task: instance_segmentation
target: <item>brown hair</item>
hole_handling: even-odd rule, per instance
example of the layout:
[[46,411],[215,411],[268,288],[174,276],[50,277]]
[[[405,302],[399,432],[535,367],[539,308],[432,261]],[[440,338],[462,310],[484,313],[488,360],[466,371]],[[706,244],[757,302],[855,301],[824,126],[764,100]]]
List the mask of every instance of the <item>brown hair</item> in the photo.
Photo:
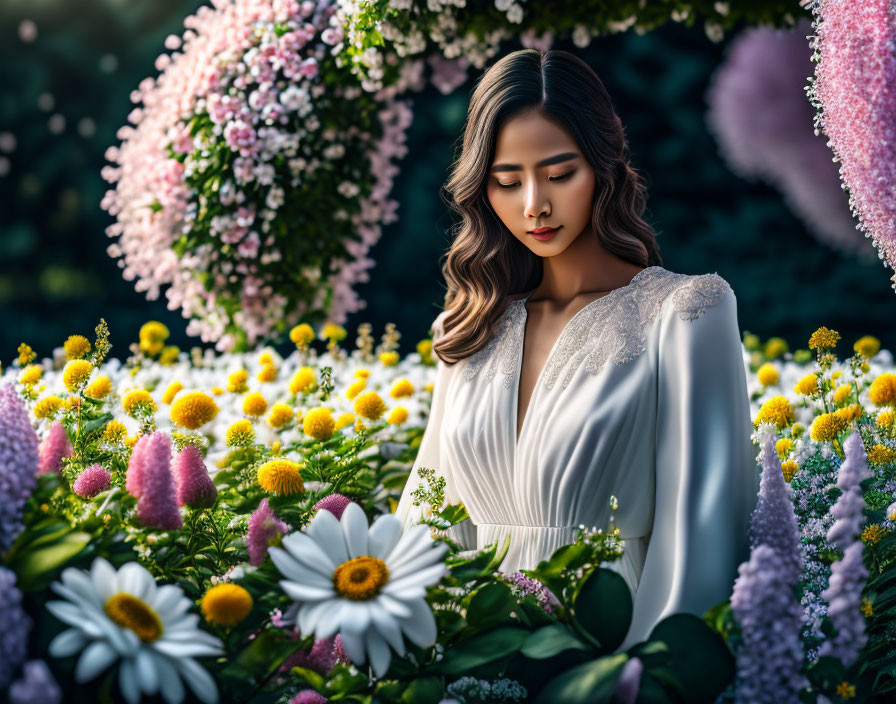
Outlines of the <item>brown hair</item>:
[[500,128],[511,117],[534,106],[564,127],[573,138],[596,175],[592,225],[601,246],[621,258],[644,267],[662,263],[654,231],[641,217],[646,207],[646,188],[627,160],[624,128],[599,77],[586,63],[568,51],[525,49],[505,55],[481,76],[469,103],[459,156],[454,160],[450,177],[440,190],[443,201],[461,217],[441,267],[447,286],[444,311],[437,320],[433,350],[443,362],[450,365],[480,350],[490,340],[494,325],[506,308],[508,296],[534,289],[542,279],[542,260],[510,233],[490,205],[486,193],[486,182]]

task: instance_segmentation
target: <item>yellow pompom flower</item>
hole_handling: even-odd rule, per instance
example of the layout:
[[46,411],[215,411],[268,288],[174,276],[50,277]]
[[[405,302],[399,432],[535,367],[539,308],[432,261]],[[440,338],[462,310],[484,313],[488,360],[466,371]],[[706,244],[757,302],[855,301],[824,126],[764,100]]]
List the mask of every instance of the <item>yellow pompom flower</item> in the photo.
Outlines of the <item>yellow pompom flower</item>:
[[896,374],[888,372],[884,372],[874,379],[869,389],[869,398],[876,406],[896,406]]
[[229,426],[226,432],[226,442],[227,446],[236,447],[242,447],[247,446],[253,443],[255,439],[255,433],[251,421],[244,419],[235,422]]
[[42,366],[37,364],[33,364],[26,367],[19,379],[19,383],[26,386],[32,386],[38,382],[39,382],[42,376],[43,370]]
[[316,382],[316,377],[314,369],[308,366],[303,366],[296,371],[289,385],[289,392],[294,395],[307,392]]
[[343,326],[333,323],[326,323],[321,330],[321,338],[334,342],[338,342],[344,339],[347,335],[347,331]]
[[860,404],[852,404],[836,410],[833,414],[835,416],[840,420],[844,428],[848,425],[850,421],[857,420],[861,418],[863,410]]
[[360,395],[355,401],[353,407],[354,411],[359,415],[370,420],[375,421],[379,419],[386,410],[386,406],[384,402],[377,392],[371,390]]
[[787,341],[780,337],[771,337],[766,342],[764,346],[764,353],[768,359],[776,359],[788,351],[789,349]]
[[171,407],[170,416],[173,423],[187,429],[194,430],[214,419],[219,412],[219,408],[212,397],[201,391],[194,391],[183,395],[176,399]]
[[839,406],[847,403],[852,389],[852,385],[845,383],[838,386],[834,393],[833,398],[834,403]]
[[303,323],[292,328],[289,333],[290,340],[300,348],[306,348],[310,342],[314,340],[315,336],[314,330],[310,325]]
[[340,430],[343,428],[353,424],[355,421],[355,417],[353,413],[347,412],[343,412],[336,420],[335,429]]
[[817,442],[830,441],[836,440],[837,435],[844,429],[844,424],[841,419],[833,413],[824,413],[816,417],[813,422],[810,431],[811,438]]
[[148,411],[154,412],[158,410],[156,403],[152,398],[149,392],[144,389],[135,389],[126,393],[122,401],[123,408],[128,415],[132,417],[137,417],[140,413]]
[[399,406],[392,409],[387,418],[387,423],[397,425],[405,422],[408,418],[408,411],[403,407]]
[[246,383],[248,379],[248,371],[244,369],[241,369],[228,375],[227,387],[227,391],[233,393],[243,393],[249,390]]
[[879,352],[881,345],[880,339],[869,335],[867,335],[860,338],[854,344],[854,351],[866,358],[872,358]]
[[225,389],[215,386],[211,388],[211,391],[213,395],[218,396],[222,395],[226,393]]
[[25,366],[35,359],[36,354],[30,346],[23,342],[17,347],[18,357],[21,366]]
[[97,399],[102,399],[109,395],[112,391],[112,384],[111,379],[107,376],[103,375],[96,378],[88,385],[84,391],[85,395]]
[[159,363],[163,365],[169,365],[177,363],[180,352],[180,348],[172,345],[173,346],[164,346],[161,351],[159,357]]
[[63,370],[63,381],[66,387],[69,391],[76,392],[85,384],[93,369],[93,365],[89,361],[77,359],[73,359],[66,364]]
[[281,451],[281,442],[282,441],[278,440],[273,442],[271,446],[272,454],[275,456],[279,455]]
[[268,424],[275,429],[282,429],[289,425],[292,421],[295,415],[293,409],[288,405],[284,403],[277,403],[272,407],[267,419]]
[[331,438],[335,431],[335,421],[330,410],[323,407],[316,407],[307,411],[303,420],[303,429],[304,433],[318,440],[326,441]]
[[413,395],[415,389],[409,380],[403,378],[396,381],[391,388],[390,395],[393,398],[409,397]]
[[881,525],[873,524],[873,525],[866,526],[861,535],[862,542],[868,545],[872,545],[878,542],[889,532]]
[[819,390],[818,378],[816,374],[810,374],[805,376],[795,385],[794,390],[797,393],[803,395],[810,396],[818,392]]
[[79,396],[71,396],[65,400],[64,405],[67,410],[78,410],[81,405],[81,400]]
[[123,441],[126,446],[133,448],[136,444],[139,439],[140,435],[138,435],[127,437]]
[[779,372],[773,364],[769,363],[764,363],[757,371],[757,377],[759,382],[764,386],[771,386],[777,384],[779,380]]
[[781,463],[783,476],[786,482],[790,483],[795,475],[795,474],[799,467],[796,461],[790,460]]
[[161,400],[163,404],[170,405],[175,397],[185,386],[179,381],[172,381],[166,389]]
[[873,617],[873,608],[871,602],[865,597],[862,598],[862,604],[860,608],[863,614],[867,618]]
[[385,366],[390,367],[394,366],[398,364],[400,358],[398,352],[394,351],[383,351],[379,356],[380,362]]
[[799,423],[795,423],[791,428],[791,434],[793,438],[797,439],[801,437],[805,431],[805,429],[803,425]]
[[265,351],[261,354],[258,359],[259,364],[263,367],[266,366],[273,365],[274,361],[273,357],[270,352]]
[[242,406],[243,413],[249,416],[256,417],[262,416],[267,410],[268,404],[263,395],[259,392],[253,392],[245,396]]
[[33,410],[35,417],[39,419],[48,418],[53,418],[63,405],[63,401],[59,396],[52,395],[38,401],[35,405]]
[[769,399],[761,406],[756,418],[753,422],[756,427],[761,423],[773,423],[780,430],[790,424],[794,421],[794,414],[793,409],[787,397],[779,395]]
[[894,423],[894,419],[896,419],[896,413],[890,409],[886,411],[883,411],[878,414],[876,420],[878,426],[882,428],[892,428]]
[[778,455],[780,459],[784,459],[790,451],[792,451],[794,444],[793,440],[789,438],[780,438],[776,443],[776,450]]
[[432,352],[432,339],[427,338],[418,342],[416,346],[416,350],[420,357],[425,359],[431,356]]
[[257,376],[258,381],[263,382],[271,382],[275,380],[277,375],[277,368],[272,365],[265,365],[259,372]]
[[126,435],[127,431],[126,426],[121,422],[114,420],[110,420],[106,425],[102,436],[103,440],[109,443],[116,443],[121,442]]
[[222,583],[212,587],[206,592],[201,601],[201,610],[207,622],[225,626],[232,626],[242,621],[248,615],[252,608],[253,602],[251,595],[244,587],[233,583]]
[[274,460],[270,460],[259,467],[257,474],[258,483],[266,491],[280,495],[291,495],[301,493],[304,489],[304,483],[300,473],[301,465],[295,461],[279,458]]
[[836,693],[845,700],[854,698],[856,694],[856,687],[847,681],[844,681],[836,686]]
[[345,392],[345,395],[348,400],[354,400],[366,387],[366,379],[362,378],[359,378],[348,387]]
[[66,355],[67,360],[81,359],[82,357],[90,352],[91,348],[90,342],[84,336],[78,335],[72,335],[67,338],[63,345]]
[[840,333],[822,326],[820,327],[810,336],[808,344],[809,349],[831,349],[835,347],[840,338]]
[[867,460],[870,464],[878,466],[885,466],[896,462],[896,450],[880,444],[876,444],[867,452]]
[[362,367],[355,370],[353,374],[355,378],[361,379],[365,379],[369,378],[370,374],[370,370]]
[[138,336],[141,342],[145,341],[154,343],[158,343],[162,342],[169,337],[170,333],[169,329],[162,323],[158,321],[149,321],[141,326]]
[[434,384],[433,382],[429,382],[422,388],[427,391],[431,393],[434,391]]

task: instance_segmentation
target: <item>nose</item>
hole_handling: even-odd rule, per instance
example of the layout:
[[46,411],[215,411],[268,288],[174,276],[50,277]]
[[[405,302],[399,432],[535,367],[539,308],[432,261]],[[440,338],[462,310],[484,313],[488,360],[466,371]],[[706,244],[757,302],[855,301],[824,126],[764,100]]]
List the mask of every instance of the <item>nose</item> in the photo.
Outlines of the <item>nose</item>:
[[542,217],[546,217],[550,215],[550,203],[546,196],[545,192],[541,190],[535,180],[533,179],[526,190],[524,209],[524,216],[529,219]]

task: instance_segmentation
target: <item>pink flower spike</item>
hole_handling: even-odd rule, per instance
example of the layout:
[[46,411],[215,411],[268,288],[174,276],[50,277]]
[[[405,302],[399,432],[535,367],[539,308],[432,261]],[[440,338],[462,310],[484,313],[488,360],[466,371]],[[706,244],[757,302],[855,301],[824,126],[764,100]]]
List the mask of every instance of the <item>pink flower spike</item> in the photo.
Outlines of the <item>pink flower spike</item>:
[[156,431],[151,437],[145,450],[144,463],[141,478],[141,494],[137,508],[137,517],[142,525],[167,530],[177,530],[182,528],[183,522],[177,505],[175,484],[171,469],[171,437],[160,431]]
[[288,704],[325,704],[328,700],[316,691],[311,689],[304,689],[299,692],[290,700]]
[[177,454],[174,463],[174,475],[177,488],[177,502],[179,506],[189,505],[193,509],[212,507],[217,497],[217,489],[209,474],[202,457],[200,449],[194,446],[187,446]]
[[39,457],[38,474],[43,474],[49,472],[59,472],[62,466],[62,457],[71,456],[73,451],[65,428],[60,421],[55,421],[50,427],[48,432],[39,447]]
[[142,488],[144,463],[144,458],[146,447],[151,437],[143,434],[137,441],[132,449],[126,474],[125,490],[135,497],[139,498],[142,492]]
[[335,515],[340,520],[344,510],[351,501],[348,497],[338,493],[334,493],[324,497],[317,502],[313,508],[318,509],[324,509],[329,511]]
[[264,498],[249,519],[248,530],[246,541],[250,558],[250,565],[259,566],[265,561],[268,551],[268,547],[272,540],[288,532],[289,528],[286,524],[277,518],[268,503],[268,499]]
[[87,468],[81,473],[73,484],[72,489],[75,493],[83,498],[92,498],[111,487],[111,474],[98,463]]

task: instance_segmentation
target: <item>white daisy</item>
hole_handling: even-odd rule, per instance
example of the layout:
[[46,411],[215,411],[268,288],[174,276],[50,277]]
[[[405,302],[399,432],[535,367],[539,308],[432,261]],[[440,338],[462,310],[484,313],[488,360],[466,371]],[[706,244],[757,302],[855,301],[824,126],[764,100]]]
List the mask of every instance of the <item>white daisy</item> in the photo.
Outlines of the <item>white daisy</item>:
[[68,657],[83,650],[75,668],[75,680],[80,683],[91,679],[120,659],[121,663],[119,678],[122,694],[129,703],[136,704],[144,694],[151,695],[158,693],[170,704],[181,702],[186,697],[182,677],[201,701],[212,704],[218,701],[217,687],[211,675],[192,658],[223,654],[221,640],[196,627],[200,616],[187,613],[192,603],[177,585],[158,586],[149,571],[137,562],[126,563],[117,572],[106,559],[99,557],[94,560],[90,572],[67,567],[61,574],[62,583],[54,582],[50,588],[67,600],[47,602],[46,607],[53,615],[72,627],[59,633],[50,643],[49,652],[55,658]]
[[386,672],[391,658],[389,644],[401,657],[406,653],[402,633],[415,644],[424,648],[435,644],[436,628],[434,616],[424,598],[426,586],[437,583],[447,571],[441,559],[448,546],[432,539],[429,526],[422,524],[412,525],[403,534],[401,521],[392,514],[381,515],[369,526],[363,509],[355,502],[348,504],[340,520],[327,510],[318,511],[304,532],[294,532],[282,538],[282,548],[269,547],[272,560],[286,579],[279,582],[285,593],[298,604],[296,619],[302,635],[314,632],[317,639],[341,633],[346,654],[356,665],[369,661],[378,678]]

